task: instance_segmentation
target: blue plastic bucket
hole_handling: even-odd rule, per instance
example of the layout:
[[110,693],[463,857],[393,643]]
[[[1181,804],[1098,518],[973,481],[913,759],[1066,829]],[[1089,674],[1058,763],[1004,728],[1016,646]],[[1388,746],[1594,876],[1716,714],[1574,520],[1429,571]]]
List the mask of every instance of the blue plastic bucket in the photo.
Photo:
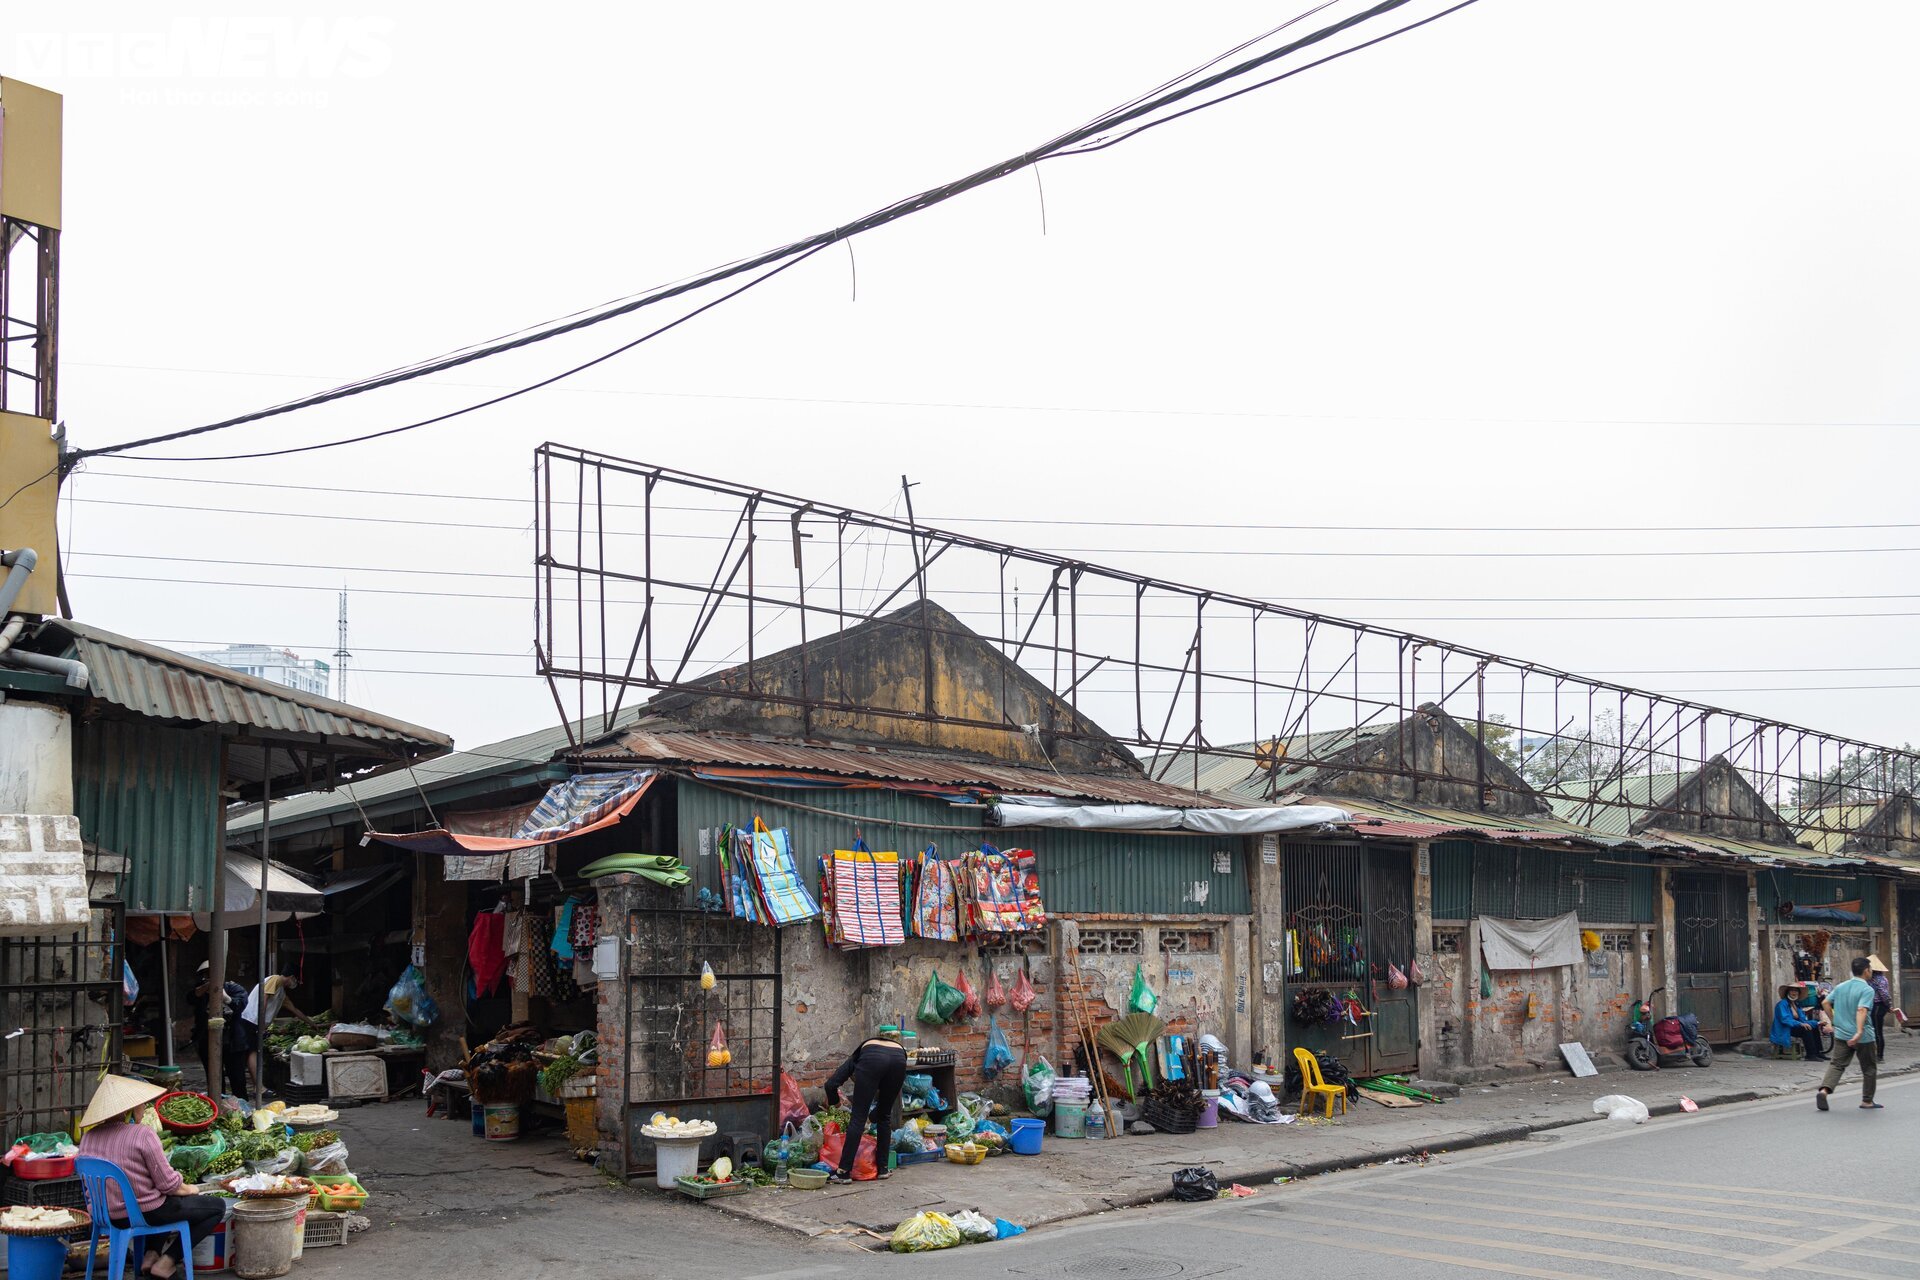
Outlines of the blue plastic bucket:
[[1044,1121],[1032,1118],[1016,1118],[1011,1121],[1009,1145],[1014,1153],[1022,1155],[1040,1155],[1044,1134]]

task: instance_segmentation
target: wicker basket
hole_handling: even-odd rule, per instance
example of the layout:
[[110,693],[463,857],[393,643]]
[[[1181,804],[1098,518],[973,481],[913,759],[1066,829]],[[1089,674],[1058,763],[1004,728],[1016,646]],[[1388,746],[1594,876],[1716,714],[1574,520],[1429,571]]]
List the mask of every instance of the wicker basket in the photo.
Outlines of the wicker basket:
[[75,1216],[77,1220],[67,1225],[32,1228],[0,1228],[0,1235],[13,1236],[27,1238],[69,1235],[89,1230],[92,1221],[85,1210],[69,1209]]

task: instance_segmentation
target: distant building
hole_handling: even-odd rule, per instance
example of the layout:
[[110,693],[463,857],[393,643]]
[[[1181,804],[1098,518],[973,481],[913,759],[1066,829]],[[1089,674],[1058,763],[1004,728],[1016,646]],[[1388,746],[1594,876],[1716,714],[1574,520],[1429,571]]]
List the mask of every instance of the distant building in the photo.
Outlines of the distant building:
[[298,691],[319,696],[328,696],[331,691],[331,668],[327,662],[301,658],[290,650],[263,645],[232,645],[220,650],[195,652],[188,656],[243,674],[261,678]]

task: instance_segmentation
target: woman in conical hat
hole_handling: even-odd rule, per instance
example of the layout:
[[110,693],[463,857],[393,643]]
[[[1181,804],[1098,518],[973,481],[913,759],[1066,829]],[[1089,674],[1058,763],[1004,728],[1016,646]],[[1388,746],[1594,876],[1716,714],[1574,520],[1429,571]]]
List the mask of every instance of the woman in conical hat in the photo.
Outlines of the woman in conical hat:
[[[225,1202],[216,1197],[191,1194],[180,1173],[172,1167],[155,1131],[140,1120],[140,1112],[169,1091],[159,1086],[126,1077],[110,1075],[103,1078],[81,1119],[86,1131],[79,1144],[79,1155],[107,1160],[124,1172],[142,1217],[150,1225],[187,1222],[195,1246],[225,1217]],[[148,1249],[141,1263],[140,1274],[158,1280],[169,1280],[180,1268],[178,1236],[167,1237],[159,1248]],[[110,1219],[117,1226],[127,1226],[125,1203],[118,1187],[110,1184],[105,1191]]]

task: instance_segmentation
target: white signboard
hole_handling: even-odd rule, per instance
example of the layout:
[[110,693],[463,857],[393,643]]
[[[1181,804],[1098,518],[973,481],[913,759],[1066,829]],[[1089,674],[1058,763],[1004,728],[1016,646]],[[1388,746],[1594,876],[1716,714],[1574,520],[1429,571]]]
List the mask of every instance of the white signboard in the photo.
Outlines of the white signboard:
[[1581,1078],[1599,1075],[1582,1042],[1562,1043],[1559,1047],[1575,1076]]

